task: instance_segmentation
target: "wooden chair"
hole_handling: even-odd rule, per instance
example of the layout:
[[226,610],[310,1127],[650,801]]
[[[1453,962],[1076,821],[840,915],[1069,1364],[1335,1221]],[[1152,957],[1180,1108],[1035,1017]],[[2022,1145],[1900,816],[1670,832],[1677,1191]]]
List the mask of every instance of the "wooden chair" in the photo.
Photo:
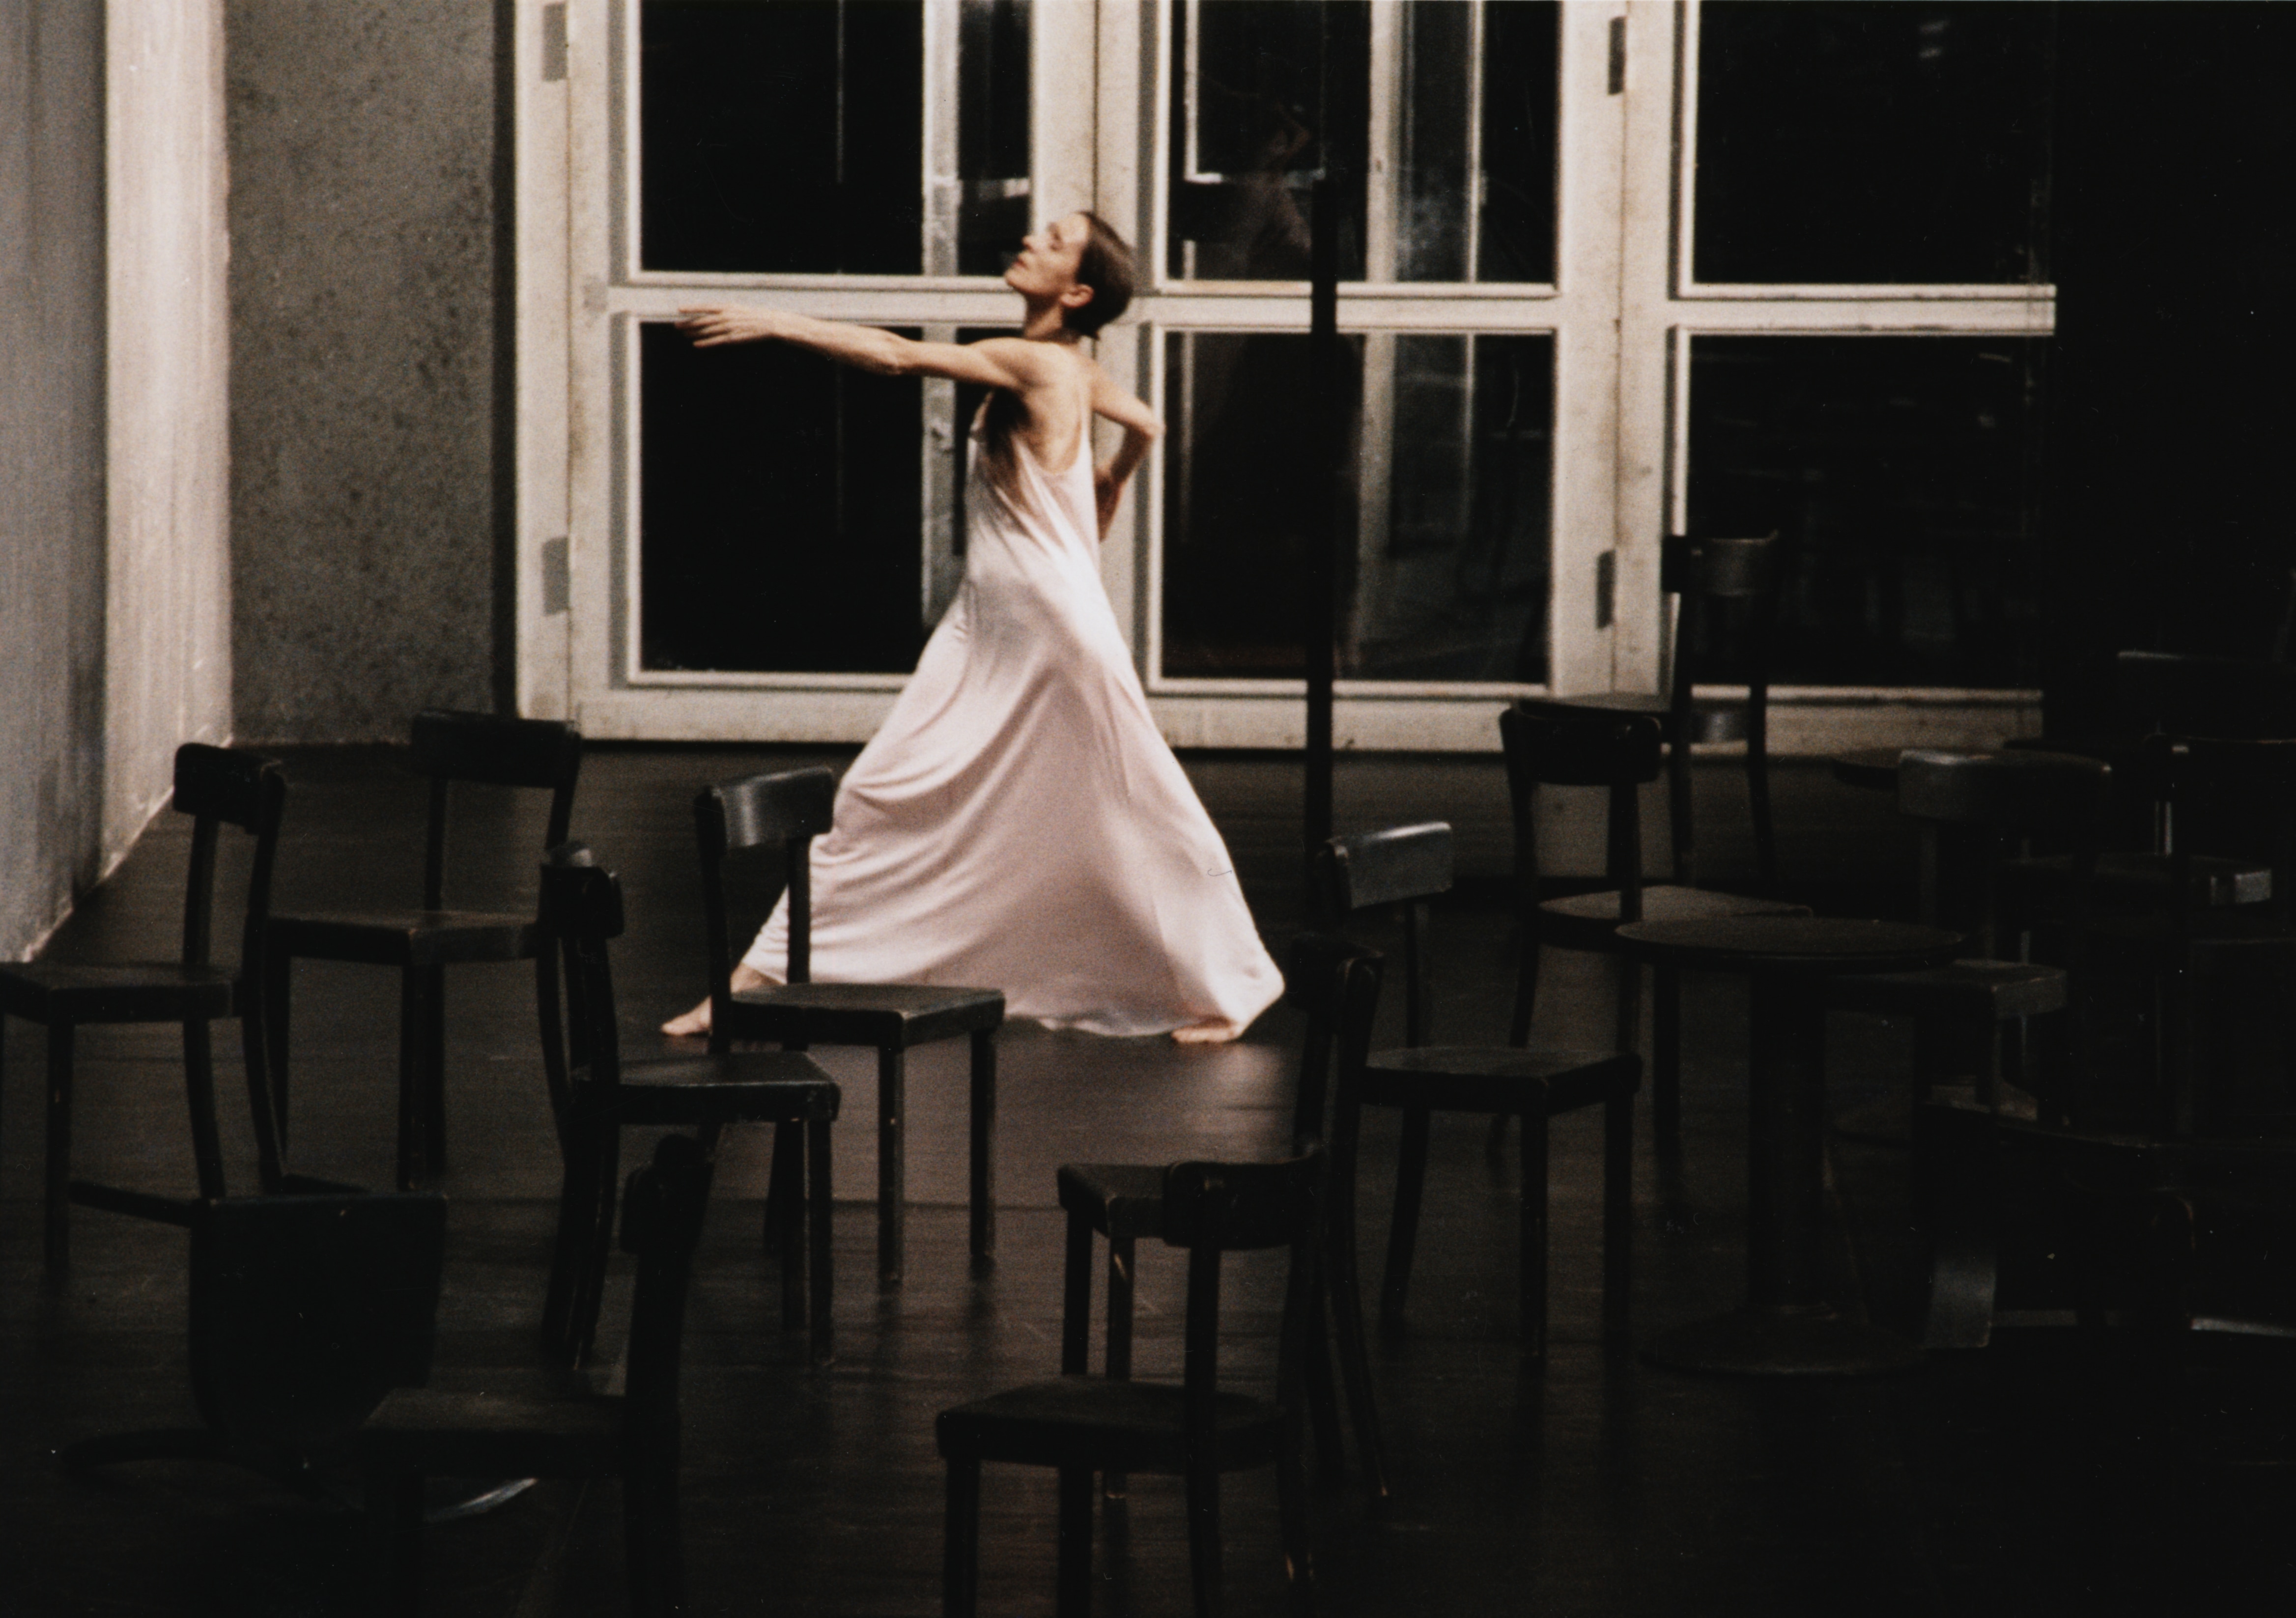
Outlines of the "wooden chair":
[[1622,1015],[1620,1049],[1595,1051],[1529,1046],[1526,1033],[1507,1047],[1431,1045],[1431,976],[1424,968],[1428,899],[1453,886],[1452,828],[1435,822],[1331,839],[1318,855],[1328,907],[1341,917],[1382,906],[1401,909],[1405,930],[1406,1044],[1341,1068],[1333,1130],[1335,1248],[1352,1253],[1354,1191],[1362,1108],[1394,1107],[1402,1113],[1394,1204],[1379,1310],[1383,1330],[1401,1330],[1423,1192],[1431,1117],[1437,1110],[1522,1119],[1520,1270],[1521,1353],[1528,1362],[1543,1366],[1546,1356],[1547,1120],[1562,1113],[1597,1105],[1604,1107],[1604,1260],[1606,1318],[1614,1339],[1623,1341],[1630,1272],[1633,1099],[1641,1083],[1641,1062],[1631,1051],[1632,1011]]
[[444,1006],[446,969],[474,963],[536,960],[538,977],[553,969],[540,957],[533,914],[448,909],[446,875],[450,786],[460,782],[548,791],[552,796],[543,849],[566,842],[580,760],[581,736],[570,724],[432,710],[414,716],[408,767],[430,781],[420,908],[381,912],[292,915],[272,917],[266,941],[271,1067],[278,1096],[283,1142],[287,1128],[290,981],[296,957],[395,966],[401,976],[397,1181],[402,1189],[410,1185],[418,1164],[434,1173],[445,1169]]
[[[1686,888],[1697,885],[1690,750],[1697,743],[1742,741],[1760,881],[1766,890],[1775,891],[1778,876],[1767,759],[1767,719],[1773,634],[1785,552],[1778,532],[1755,538],[1670,535],[1661,552],[1661,588],[1673,605],[1664,691],[1614,691],[1522,699],[1518,708],[1546,718],[1640,715],[1658,722],[1667,749],[1674,880]],[[1744,699],[1700,699],[1695,686],[1725,671],[1742,677],[1748,694]],[[1716,667],[1734,617],[1738,655],[1734,669]]]
[[[47,1028],[44,1261],[50,1278],[61,1277],[69,1259],[69,1203],[75,1202],[143,1214],[148,1205],[133,1195],[70,1179],[75,1033],[85,1025],[173,1022],[181,1023],[193,1154],[200,1195],[213,1201],[225,1195],[225,1176],[216,1115],[210,1022],[239,1019],[265,1183],[274,1187],[280,1173],[271,1126],[273,1111],[261,1034],[261,966],[272,875],[284,801],[285,784],[275,762],[249,752],[188,743],[175,754],[173,808],[193,820],[180,960],[168,963],[78,964],[52,961],[0,965],[0,1031],[10,1014]],[[221,826],[246,831],[253,838],[239,963],[225,967],[211,963],[216,858]]]
[[[1596,951],[1618,956],[1620,973],[1620,1047],[1633,1050],[1639,1038],[1639,972],[1617,950],[1616,929],[1634,921],[1808,915],[1807,906],[1724,893],[1678,884],[1647,884],[1643,881],[1638,788],[1657,777],[1662,733],[1649,718],[1596,714],[1556,715],[1516,709],[1501,712],[1499,722],[1507,770],[1514,839],[1516,910],[1523,936],[1510,1041],[1526,1044],[1533,1019],[1542,947]],[[1542,787],[1601,787],[1606,793],[1606,891],[1543,899],[1538,811]],[[1660,966],[1652,970],[1652,1111],[1654,1137],[1665,1147],[1679,1140],[1680,987],[1677,970]]]
[[[1062,1367],[1063,1375],[1082,1375],[1087,1368],[1093,1245],[1095,1233],[1108,1240],[1105,1375],[1111,1381],[1128,1380],[1132,1370],[1135,1244],[1163,1236],[1165,1169],[1142,1165],[1067,1164],[1057,1170],[1058,1202],[1068,1216]],[[1324,1143],[1335,1050],[1341,1072],[1360,1068],[1367,1053],[1384,965],[1377,952],[1341,939],[1313,933],[1298,936],[1287,955],[1284,999],[1305,1014],[1306,1024],[1294,1100],[1292,1150]],[[1335,1239],[1341,1228],[1352,1229],[1352,1214],[1341,1209],[1336,1186],[1326,1228],[1333,1235],[1322,1271],[1359,1453],[1374,1505],[1391,1498],[1364,1339],[1353,1244]],[[1320,1457],[1331,1470],[1339,1465],[1340,1447],[1328,1382],[1329,1362],[1320,1345],[1308,1362]],[[1123,1474],[1111,1470],[1103,1480],[1109,1494],[1121,1493]]]
[[[710,1158],[727,1123],[770,1123],[803,1132],[802,1171],[810,1187],[796,1211],[775,1222],[781,1252],[783,1325],[794,1330],[811,1320],[810,1354],[818,1366],[832,1358],[831,1127],[841,1105],[840,1088],[811,1058],[793,1052],[726,1054],[625,1064],[619,1056],[619,1031],[607,944],[624,932],[622,896],[617,877],[595,865],[589,850],[577,843],[553,850],[542,867],[540,923],[565,966],[564,1037],[545,1036],[544,1043],[565,1164],[560,1216],[545,1315],[545,1345],[561,1363],[578,1364],[587,1356],[594,1337],[613,1225],[620,1135],[627,1127],[695,1128]],[[545,996],[545,1016],[558,1019],[555,993]]]
[[189,1337],[192,1386],[202,1427],[101,1436],[70,1444],[60,1458],[70,1472],[133,1461],[193,1459],[231,1461],[313,1498],[331,1498],[324,1485],[344,1445],[393,1388],[419,1385],[429,1377],[443,1253],[446,1202],[435,1194],[372,1194],[348,1191],[216,1200],[155,1199],[143,1211],[190,1228]]
[[[964,1035],[971,1039],[970,1246],[976,1263],[989,1260],[994,1247],[993,1140],[996,1098],[996,1031],[1004,1017],[1004,998],[999,990],[943,986],[816,983],[811,981],[809,855],[812,838],[830,830],[835,779],[827,768],[816,768],[754,776],[711,786],[694,803],[707,914],[713,1050],[727,1050],[736,1041],[764,1041],[798,1051],[815,1045],[872,1047],[878,1052],[879,1273],[881,1283],[898,1283],[904,1266],[906,1212],[906,1055],[913,1047]],[[788,982],[732,992],[731,975],[737,949],[728,929],[726,866],[729,857],[777,848],[785,860],[788,901]],[[776,1146],[774,1180],[794,1179],[795,1136],[784,1129]]]
[[[943,1610],[955,1618],[975,1612],[981,1466],[988,1461],[1055,1467],[1060,1473],[1058,1611],[1064,1618],[1083,1618],[1090,1606],[1092,1478],[1096,1470],[1177,1474],[1185,1478],[1194,1606],[1201,1615],[1219,1610],[1222,1550],[1218,1508],[1220,1474],[1273,1464],[1277,1470],[1286,1571],[1295,1611],[1311,1610],[1314,1576],[1304,1451],[1306,1365],[1316,1337],[1316,1301],[1326,1174],[1320,1147],[1276,1164],[1181,1162],[1166,1170],[1161,1240],[1189,1253],[1183,1383],[1178,1385],[1073,1375],[1008,1391],[939,1413],[935,1431],[948,1472]],[[1218,1374],[1221,1259],[1225,1253],[1280,1247],[1290,1249],[1274,1399],[1224,1391]]]
[[711,1168],[699,1143],[675,1134],[660,1141],[651,1167],[633,1172],[623,1201],[622,1244],[639,1259],[622,1394],[554,1400],[407,1388],[389,1395],[353,1441],[364,1478],[373,1560],[369,1587],[373,1612],[392,1618],[418,1611],[422,1491],[426,1477],[618,1478],[623,1490],[631,1611],[642,1618],[663,1618],[685,1611],[678,1505],[680,1360],[692,1261],[708,1195]]

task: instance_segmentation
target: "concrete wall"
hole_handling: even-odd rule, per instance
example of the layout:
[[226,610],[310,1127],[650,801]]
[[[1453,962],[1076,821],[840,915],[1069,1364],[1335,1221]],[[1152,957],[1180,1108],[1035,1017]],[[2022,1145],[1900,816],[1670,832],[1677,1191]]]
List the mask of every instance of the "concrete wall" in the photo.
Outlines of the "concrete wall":
[[253,742],[362,741],[403,737],[409,715],[423,704],[492,707],[498,664],[495,385],[496,8],[484,0],[410,0],[355,7],[320,0],[227,0],[231,234],[234,660],[237,729]]
[[0,4],[0,957],[18,958],[66,913],[77,886],[90,883],[100,870],[103,718],[104,454],[103,0],[44,0],[39,5]]
[[107,848],[123,849],[168,799],[174,748],[185,739],[223,743],[232,731],[227,463],[228,362],[222,0],[111,0],[106,45],[109,102],[107,142],[109,448],[103,834]]

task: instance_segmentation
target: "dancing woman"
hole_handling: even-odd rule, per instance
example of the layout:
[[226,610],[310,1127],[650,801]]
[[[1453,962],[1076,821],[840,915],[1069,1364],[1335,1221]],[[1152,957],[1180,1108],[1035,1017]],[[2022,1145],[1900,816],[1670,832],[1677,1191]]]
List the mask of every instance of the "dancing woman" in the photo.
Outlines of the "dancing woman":
[[[1155,725],[1099,575],[1097,550],[1125,486],[1161,430],[1148,407],[1109,382],[1082,344],[1128,305],[1135,280],[1130,249],[1096,216],[1076,212],[1029,236],[1004,278],[1026,304],[1021,334],[964,345],[913,341],[878,329],[745,307],[690,308],[678,324],[701,347],[777,340],[883,374],[932,375],[992,388],[970,438],[965,579],[886,720],[840,782],[831,832],[812,845],[812,973],[822,981],[942,983],[1001,989],[1011,1015],[1111,1035],[1164,1033],[1190,1043],[1233,1039],[1281,993],[1281,975],[1259,940],[1224,844]],[[734,973],[734,990],[784,980],[787,945],[785,897]],[[1124,429],[1116,455],[1095,466],[1089,437],[1095,414]],[[708,1031],[707,1001],[663,1026],[672,1035]]]

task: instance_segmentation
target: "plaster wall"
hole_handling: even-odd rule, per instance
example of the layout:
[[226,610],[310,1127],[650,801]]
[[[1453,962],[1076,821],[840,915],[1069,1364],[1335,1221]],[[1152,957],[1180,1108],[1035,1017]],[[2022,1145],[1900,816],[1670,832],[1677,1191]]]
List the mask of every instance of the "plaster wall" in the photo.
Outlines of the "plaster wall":
[[0,957],[20,958],[67,913],[77,888],[92,883],[101,869],[104,678],[104,59],[103,0],[45,0],[38,5],[0,4]]
[[258,743],[400,739],[412,712],[425,705],[493,707],[497,657],[495,449],[496,6],[474,0],[398,0],[387,6],[347,6],[310,0],[226,0],[230,228],[233,664],[238,733]]
[[108,849],[123,850],[169,799],[174,748],[184,740],[225,743],[231,734],[228,462],[227,175],[223,129],[223,0],[112,0],[105,45],[108,99],[105,189],[109,251],[106,655],[102,836]]

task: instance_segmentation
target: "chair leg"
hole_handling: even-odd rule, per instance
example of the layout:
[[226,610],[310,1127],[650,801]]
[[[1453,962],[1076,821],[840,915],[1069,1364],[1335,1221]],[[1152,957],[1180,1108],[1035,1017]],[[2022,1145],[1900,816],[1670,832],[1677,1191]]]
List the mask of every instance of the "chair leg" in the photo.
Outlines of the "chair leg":
[[[1332,1344],[1320,1330],[1308,1347],[1303,1369],[1304,1392],[1320,1469],[1324,1477],[1336,1478],[1343,1473],[1345,1463],[1336,1381],[1332,1362]],[[1320,1277],[1311,1308],[1319,1326],[1332,1318],[1325,1282]]]
[[1519,1278],[1521,1354],[1525,1365],[1543,1370],[1547,1360],[1548,1278],[1548,1117],[1542,1106],[1521,1114]]
[[445,1085],[445,1019],[446,973],[442,967],[423,968],[422,1029],[422,1039],[419,1071],[422,1076],[423,1149],[428,1170],[435,1176],[447,1170]]
[[541,1330],[545,1349],[556,1363],[573,1365],[578,1353],[578,1312],[591,1261],[587,1244],[595,1228],[596,1192],[592,1178],[594,1149],[587,1140],[587,1125],[570,1116],[562,1142],[563,1176]]
[[[1680,1138],[1681,1006],[1679,970],[1670,966],[1652,968],[1652,1113],[1654,1140],[1669,1148],[1678,1146]],[[1622,972],[1634,973],[1639,969],[1622,957]],[[1622,1049],[1634,1049],[1632,1042],[1620,1045]]]
[[397,1187],[402,1192],[411,1189],[421,1151],[418,1066],[421,1046],[420,970],[410,967],[402,971],[399,1028]]
[[807,1287],[808,1221],[804,1213],[805,1126],[793,1121],[775,1124],[773,1165],[769,1180],[766,1226],[769,1240],[779,1251],[783,1329],[796,1329],[806,1325],[808,1291]]
[[1395,1195],[1379,1314],[1382,1329],[1392,1333],[1401,1329],[1424,1182],[1431,1118],[1427,1108],[1404,1109],[1398,1151]]
[[283,1156],[289,1147],[290,1095],[289,1046],[292,957],[273,949],[266,957],[263,969],[265,981],[262,1002],[263,1035],[267,1049],[267,1073],[277,1124],[277,1141]]
[[1349,1098],[1333,1122],[1332,1168],[1327,1191],[1324,1285],[1335,1331],[1340,1370],[1368,1491],[1375,1509],[1391,1499],[1382,1437],[1370,1379],[1357,1262],[1356,1166],[1361,1110]]
[[1060,1468],[1058,1481],[1058,1537],[1056,1612],[1060,1618],[1089,1618],[1092,1590],[1093,1474],[1090,1467],[1069,1466]]
[[952,1456],[948,1458],[945,1524],[943,1607],[945,1618],[972,1618],[977,1609],[978,1550],[981,1462],[974,1456]]
[[1293,1613],[1303,1617],[1314,1612],[1315,1580],[1311,1504],[1301,1448],[1300,1425],[1295,1414],[1286,1424],[1284,1441],[1276,1460],[1280,1526],[1284,1555],[1285,1573]]
[[[1109,1381],[1128,1380],[1131,1373],[1134,1336],[1135,1294],[1135,1242],[1131,1236],[1111,1236],[1109,1244],[1106,1371]],[[1122,1498],[1127,1489],[1126,1474],[1110,1470],[1103,1476],[1104,1490],[1112,1498]]]
[[184,1022],[183,1031],[187,1104],[197,1184],[202,1198],[220,1199],[226,1194],[216,1107],[211,1031],[206,1020],[195,1019]]
[[994,1030],[982,1030],[972,1035],[970,1115],[970,1253],[976,1262],[990,1259],[994,1253],[996,1212],[993,1162],[996,1079],[996,1038]]
[[1190,1453],[1184,1479],[1194,1606],[1198,1618],[1210,1618],[1219,1611],[1222,1580],[1222,1544],[1219,1516],[1219,1474],[1212,1456]]
[[1605,1337],[1612,1351],[1623,1351],[1628,1346],[1631,1304],[1634,1105],[1632,1091],[1620,1091],[1605,1102],[1603,1151],[1603,1316]]
[[1510,1023],[1509,1043],[1517,1047],[1527,1046],[1534,1018],[1540,965],[1540,942],[1531,925],[1526,922],[1521,928],[1523,934],[1518,963],[1516,987]]
[[573,1323],[574,1361],[586,1363],[593,1348],[597,1323],[602,1310],[603,1285],[614,1242],[615,1216],[619,1190],[619,1129],[603,1128],[594,1146],[594,1177],[587,1198],[592,1221],[586,1238],[587,1261]]
[[369,1545],[369,1608],[374,1618],[414,1618],[419,1609],[421,1576],[422,1481],[420,1474],[380,1470],[368,1472],[365,1488],[365,1511]]
[[832,1286],[832,1196],[831,1124],[825,1120],[815,1120],[807,1125],[808,1209],[806,1222],[810,1252],[810,1351],[815,1367],[826,1367],[833,1359]]
[[57,1022],[47,1026],[47,1064],[44,1237],[45,1270],[51,1281],[60,1279],[68,1266],[70,1169],[73,1054],[76,1028],[70,1023]]
[[879,1149],[878,1221],[878,1266],[880,1285],[898,1285],[903,1277],[906,1218],[905,1183],[905,1052],[896,1046],[879,1049],[878,1146]]
[[1092,1254],[1094,1237],[1092,1223],[1084,1211],[1072,1210],[1068,1214],[1065,1242],[1061,1369],[1062,1375],[1084,1375],[1087,1371]]
[[1777,892],[1779,881],[1767,763],[1766,719],[1759,715],[1750,726],[1745,757],[1750,806],[1759,877],[1765,894]]
[[634,1618],[669,1618],[685,1611],[684,1574],[676,1466],[659,1456],[645,1456],[631,1465],[623,1480],[630,1606]]
[[1687,737],[1678,729],[1669,738],[1667,764],[1669,808],[1669,827],[1674,864],[1673,882],[1682,886],[1697,886],[1691,749]]

